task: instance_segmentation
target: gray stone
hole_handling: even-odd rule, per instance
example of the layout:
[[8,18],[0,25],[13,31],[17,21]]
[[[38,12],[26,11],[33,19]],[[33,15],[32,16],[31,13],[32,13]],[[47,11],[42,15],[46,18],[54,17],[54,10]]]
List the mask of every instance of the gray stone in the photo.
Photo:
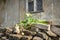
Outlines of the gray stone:
[[21,37],[20,40],[28,40],[28,38],[26,37]]
[[19,38],[15,37],[10,37],[9,40],[19,40]]
[[60,26],[56,25],[51,27],[51,31],[55,33],[60,36]]
[[6,32],[6,28],[0,28],[0,32],[2,33]]
[[47,30],[48,28],[49,27],[44,25],[38,24],[36,24],[36,27],[42,29]]
[[9,40],[19,40],[22,36],[17,34],[9,34]]
[[34,37],[33,40],[44,40],[42,38],[38,37]]
[[3,40],[4,40],[8,39],[5,37],[0,38]]
[[57,35],[53,32],[50,30],[46,32],[49,36],[57,37]]

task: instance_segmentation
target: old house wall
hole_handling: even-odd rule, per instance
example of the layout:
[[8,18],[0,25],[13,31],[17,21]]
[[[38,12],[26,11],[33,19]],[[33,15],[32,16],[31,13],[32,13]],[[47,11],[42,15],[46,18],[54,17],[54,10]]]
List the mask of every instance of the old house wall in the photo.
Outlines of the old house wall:
[[0,27],[2,22],[3,24],[4,20],[4,14],[3,16],[4,12],[4,5],[3,1],[0,1]]
[[19,0],[6,0],[6,3],[4,7],[4,11],[3,9],[2,11],[0,14],[0,16],[3,12],[4,17],[3,15],[3,19],[2,19],[2,16],[1,18],[2,20],[4,20],[1,24],[1,26],[5,27],[9,27],[14,25],[19,22],[20,18],[19,5]]
[[54,0],[53,4],[54,2],[53,14],[53,19],[54,23],[59,24],[60,26],[60,0]]
[[20,21],[23,20],[24,20],[26,12],[26,8],[25,1],[27,0],[20,0],[19,7],[20,5],[20,10],[19,8],[20,12]]
[[[19,22],[19,21],[24,19],[26,8],[25,10],[26,5],[25,4],[25,0],[7,0],[5,4],[4,5],[3,10],[0,10],[0,24],[3,26],[12,26]],[[60,10],[59,12],[60,8],[60,0],[43,0],[43,8],[44,12],[38,13],[33,13],[33,17],[37,18],[38,19],[52,20],[53,20],[53,23],[60,24],[60,15],[59,17],[60,13]],[[4,3],[0,3],[0,9],[2,5],[3,6],[2,4]]]
[[53,0],[43,0],[43,8],[44,12],[40,15],[42,15],[41,18],[42,19],[48,20],[52,20],[52,16],[53,10]]
[[17,23],[19,23],[19,21],[24,19],[25,13],[25,1],[23,0],[4,0],[7,2],[3,2],[3,0],[0,0],[0,25],[4,27],[8,27],[13,26]]
[[43,5],[42,3],[44,12],[37,13],[33,13],[33,17],[38,19],[51,20],[53,21],[53,24],[59,25],[60,23],[60,0],[43,0]]
[[45,0],[43,1],[44,5],[43,3],[44,13],[42,13],[42,19],[51,20],[53,21],[53,24],[60,24],[60,15],[59,17],[60,13],[60,0]]

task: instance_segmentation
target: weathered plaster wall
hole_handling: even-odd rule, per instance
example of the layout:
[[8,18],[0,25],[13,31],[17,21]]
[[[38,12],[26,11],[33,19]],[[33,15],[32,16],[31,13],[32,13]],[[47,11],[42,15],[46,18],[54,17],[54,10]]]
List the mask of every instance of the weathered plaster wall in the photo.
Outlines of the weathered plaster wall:
[[1,11],[5,13],[3,14],[4,16],[4,21],[1,25],[4,27],[9,27],[14,25],[19,22],[20,18],[19,7],[19,0],[7,0],[6,2],[4,11]]
[[[3,26],[12,26],[19,22],[19,20],[23,20],[25,15],[25,6],[26,8],[25,4],[25,0],[7,0],[6,3],[7,4],[4,4],[3,10],[0,10],[0,24]],[[33,16],[34,17],[38,19],[52,20],[53,20],[54,23],[59,24],[60,24],[60,0],[43,0],[43,6],[44,12],[38,13],[34,13]],[[3,6],[1,2],[0,7],[0,9],[2,5]],[[53,4],[53,5],[52,6],[52,4]]]
[[60,0],[43,0],[43,8],[44,12],[38,13],[33,13],[33,17],[38,19],[51,20],[53,21],[53,24],[60,24]]
[[[4,2],[1,0],[0,1],[0,10],[1,8],[0,13],[0,25],[4,27],[8,27],[13,26],[17,23],[19,23],[19,21],[24,19],[25,13],[25,0],[6,0],[6,1],[5,5]],[[2,2],[1,3],[1,1],[2,1]]]
[[20,0],[20,21],[23,20],[24,20],[26,12],[25,6],[26,8],[25,1],[27,0]]
[[44,0],[43,2],[43,6],[44,12],[40,15],[42,15],[41,18],[42,19],[48,20],[52,20],[53,22],[53,24],[60,24],[60,0]]
[[59,24],[60,26],[60,0],[54,0],[54,4],[53,13],[53,19],[54,23]]
[[5,4],[3,0],[0,0],[0,27],[1,25],[4,21],[4,20],[5,12],[4,14],[5,6],[4,8]]
[[42,3],[43,7],[43,11],[45,12],[35,13],[33,14],[35,18],[47,20],[53,19],[51,18],[52,14],[52,0],[43,0],[43,5]]
[[43,8],[44,12],[40,14],[42,15],[41,18],[42,19],[48,20],[52,20],[52,16],[53,10],[53,0],[43,0]]

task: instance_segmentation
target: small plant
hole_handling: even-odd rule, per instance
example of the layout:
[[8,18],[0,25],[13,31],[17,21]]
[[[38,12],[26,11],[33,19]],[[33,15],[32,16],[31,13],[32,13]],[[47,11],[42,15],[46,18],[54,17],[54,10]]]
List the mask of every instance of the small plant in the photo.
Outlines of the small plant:
[[29,12],[28,14],[26,14],[25,20],[21,21],[20,20],[20,24],[19,22],[20,26],[25,27],[23,28],[27,29],[32,26],[34,26],[35,22],[36,24],[36,18],[35,20]]
[[26,29],[28,29],[30,27],[34,27],[36,23],[37,24],[48,24],[48,21],[42,20],[40,20],[33,18],[31,14],[29,13],[27,13],[25,19],[26,20],[20,21],[19,25],[25,28]]
[[49,22],[45,20],[37,20],[37,24],[49,24]]

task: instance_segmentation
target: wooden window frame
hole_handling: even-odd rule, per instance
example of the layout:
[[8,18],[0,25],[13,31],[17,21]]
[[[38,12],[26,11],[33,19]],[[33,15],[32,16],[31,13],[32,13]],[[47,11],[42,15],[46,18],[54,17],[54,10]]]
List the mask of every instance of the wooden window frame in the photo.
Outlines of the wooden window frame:
[[[38,11],[37,8],[37,1],[36,0],[32,0],[34,1],[34,8],[32,12],[31,10],[31,12],[35,13],[43,12],[43,9],[42,11]],[[30,12],[29,10],[28,5],[28,0],[26,0],[26,12]]]

